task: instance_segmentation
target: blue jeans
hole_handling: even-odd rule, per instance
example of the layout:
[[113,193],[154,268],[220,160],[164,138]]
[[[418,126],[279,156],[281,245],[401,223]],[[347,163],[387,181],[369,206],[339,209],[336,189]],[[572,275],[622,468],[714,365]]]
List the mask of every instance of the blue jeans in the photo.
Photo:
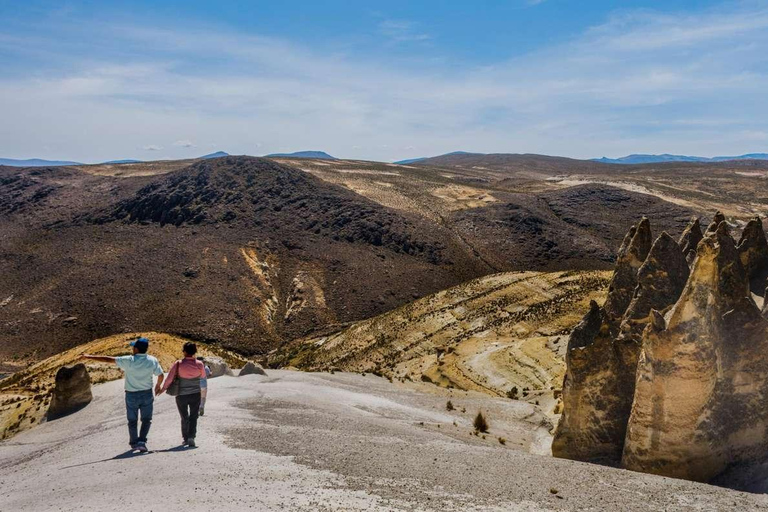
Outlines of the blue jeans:
[[[152,389],[142,391],[125,393],[125,398],[130,444],[134,445],[138,443],[146,443],[152,420],[154,395]],[[137,428],[139,417],[139,412],[141,416],[141,430],[137,433]]]

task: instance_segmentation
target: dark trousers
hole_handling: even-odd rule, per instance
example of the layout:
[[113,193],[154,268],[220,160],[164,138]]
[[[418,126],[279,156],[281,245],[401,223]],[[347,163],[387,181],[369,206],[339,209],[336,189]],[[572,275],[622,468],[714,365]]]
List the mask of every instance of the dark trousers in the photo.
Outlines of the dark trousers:
[[196,437],[197,424],[201,399],[201,395],[199,392],[193,394],[176,396],[176,402],[181,418],[181,429],[184,442],[188,439]]
[[[129,437],[130,444],[134,445],[140,442],[146,443],[152,420],[154,395],[152,389],[135,392],[125,392],[126,411],[128,423]],[[141,430],[137,433],[137,427],[140,413],[141,419]]]

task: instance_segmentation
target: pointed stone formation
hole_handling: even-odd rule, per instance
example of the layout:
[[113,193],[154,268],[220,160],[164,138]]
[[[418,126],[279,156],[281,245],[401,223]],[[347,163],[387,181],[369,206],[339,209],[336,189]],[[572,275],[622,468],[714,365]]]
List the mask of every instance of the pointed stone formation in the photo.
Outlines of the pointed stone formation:
[[712,221],[705,232],[705,236],[715,232],[720,224],[726,220],[724,215],[719,211],[717,211],[714,216]]
[[645,261],[638,272],[638,282],[635,294],[622,320],[617,346],[621,361],[621,374],[629,380],[624,388],[629,393],[630,401],[634,388],[635,372],[642,340],[642,334],[648,324],[652,321],[651,312],[655,310],[662,313],[669,309],[678,300],[689,277],[689,268],[679,245],[664,231],[655,241]]
[[747,276],[734,241],[728,234],[726,224],[722,222],[699,245],[693,269],[680,298],[663,321],[657,317],[644,333],[638,364],[633,406],[628,424],[622,464],[628,469],[699,481],[709,481],[731,465],[752,462],[758,457],[765,457],[765,447],[768,443],[768,407],[768,324],[747,294]]
[[738,244],[738,248],[740,260],[750,280],[750,288],[755,294],[759,295],[763,292],[766,280],[768,277],[768,244],[761,220],[757,217],[747,223]]
[[605,396],[604,390],[617,385],[616,372],[616,362],[611,345],[612,340],[608,333],[608,320],[603,309],[591,300],[589,311],[571,333],[566,354],[567,369],[563,387],[563,414],[556,430],[552,446],[553,455],[560,458],[614,464],[619,461],[621,449],[616,443],[610,410],[605,401],[616,395],[616,389]]
[[[651,232],[649,220],[644,217],[637,227],[632,227],[625,238],[619,251],[615,270],[604,307],[600,308],[593,302],[587,315],[571,334],[566,355],[567,370],[563,390],[564,412],[555,434],[552,449],[555,456],[617,465],[620,459],[631,402],[623,388],[634,384],[632,379],[627,377],[628,372],[634,373],[635,363],[625,364],[622,348],[615,342],[623,316],[632,299],[637,284],[638,270],[646,259],[651,249]],[[640,349],[632,347],[633,340],[624,345],[636,354]],[[680,260],[682,255],[676,243],[672,240]]]
[[694,217],[684,231],[678,242],[685,257],[689,265],[692,265],[698,243],[703,239],[703,235],[701,229],[699,217]]
[[636,228],[632,227],[624,240],[618,254],[614,274],[609,289],[604,308],[609,318],[617,321],[623,315],[632,299],[637,282],[637,272],[645,260],[650,250],[652,243],[650,223],[647,218],[643,218]]

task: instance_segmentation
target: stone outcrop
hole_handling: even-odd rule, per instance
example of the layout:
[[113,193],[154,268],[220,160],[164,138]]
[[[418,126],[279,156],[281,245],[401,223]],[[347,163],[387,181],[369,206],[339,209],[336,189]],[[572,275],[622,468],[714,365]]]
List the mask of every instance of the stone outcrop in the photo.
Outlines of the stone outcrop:
[[[563,390],[564,411],[553,441],[553,453],[560,457],[614,464],[620,461],[628,418],[630,412],[637,356],[640,349],[639,335],[653,308],[663,309],[676,300],[679,286],[650,286],[655,276],[676,276],[682,272],[687,276],[687,265],[678,244],[664,232],[653,245],[649,220],[644,218],[637,226],[630,229],[620,249],[605,305],[601,308],[592,303],[588,314],[571,335],[566,356],[567,369]],[[638,287],[639,275],[644,282]],[[670,287],[675,289],[671,292],[665,291]]]
[[214,378],[226,375],[232,376],[234,374],[226,362],[222,358],[209,356],[204,358],[204,362],[211,370],[211,378]]
[[691,265],[695,256],[697,247],[699,243],[703,238],[699,218],[694,217],[684,231],[680,238],[678,243],[687,262]]
[[62,367],[57,371],[55,379],[55,386],[51,403],[47,412],[47,419],[52,420],[65,416],[83,408],[91,402],[93,398],[91,390],[91,381],[85,365],[86,364],[80,363],[75,365]]
[[262,366],[250,361],[239,371],[239,376],[252,375],[267,375]]
[[717,211],[714,216],[712,221],[707,228],[705,235],[709,235],[715,232],[718,228],[721,223],[726,222],[725,216],[719,211]]
[[637,274],[634,295],[623,314],[617,331],[613,330],[613,316],[595,303],[570,338],[566,360],[568,366],[563,391],[563,414],[552,445],[555,456],[620,465],[628,469],[707,482],[724,473],[729,467],[768,461],[768,343],[768,322],[750,292],[750,279],[765,282],[764,273],[768,271],[768,248],[761,222],[756,219],[747,224],[738,245],[729,234],[726,222],[719,213],[717,227],[710,226],[697,247],[695,259],[687,252],[696,238],[697,221],[693,221],[678,244],[664,233],[657,238]]
[[738,246],[739,258],[750,282],[750,287],[753,293],[761,295],[764,290],[768,276],[768,242],[763,227],[762,222],[759,218],[755,218],[747,223],[742,233]]
[[649,219],[643,218],[637,227],[633,226],[625,237],[617,257],[615,272],[609,287],[608,295],[604,308],[608,316],[613,319],[621,317],[631,301],[637,281],[637,272],[649,253],[652,243],[652,238]]

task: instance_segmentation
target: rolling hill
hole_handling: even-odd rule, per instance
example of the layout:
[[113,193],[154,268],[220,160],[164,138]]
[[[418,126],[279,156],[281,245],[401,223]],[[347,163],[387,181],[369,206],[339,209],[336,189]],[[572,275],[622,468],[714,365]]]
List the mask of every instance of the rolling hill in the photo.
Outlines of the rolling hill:
[[275,153],[266,155],[267,158],[292,158],[307,159],[330,160],[337,160],[336,158],[323,151],[297,151],[299,152],[287,153]]
[[72,161],[58,161],[39,159],[36,158],[32,159],[14,159],[0,158],[0,166],[27,167],[36,167],[59,166],[82,165],[81,163]]
[[493,272],[608,269],[627,224],[647,213],[676,236],[695,209],[666,202],[653,196],[597,183],[573,185],[522,175],[512,179],[509,172],[455,167],[406,166],[358,161],[239,157],[213,159],[33,168],[0,167],[0,327],[0,361],[36,361],[87,340],[123,332],[154,330],[221,344],[244,353],[262,355],[294,339],[337,329],[339,325],[373,317],[429,294]]

